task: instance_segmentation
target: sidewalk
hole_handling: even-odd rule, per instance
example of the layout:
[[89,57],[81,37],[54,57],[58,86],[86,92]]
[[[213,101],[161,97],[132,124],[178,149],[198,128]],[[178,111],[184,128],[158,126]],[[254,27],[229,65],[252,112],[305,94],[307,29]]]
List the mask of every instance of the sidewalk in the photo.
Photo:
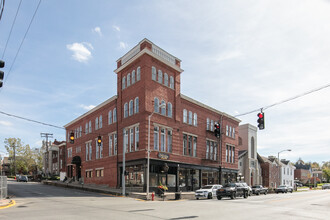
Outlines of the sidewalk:
[[[122,189],[115,188],[111,188],[105,185],[86,184],[74,183],[69,183],[58,181],[54,181],[46,180],[41,182],[43,183],[43,184],[56,186],[70,188],[83,190],[92,192],[108,194],[115,196],[122,196]],[[129,187],[126,187],[126,196],[143,200],[147,200],[147,196],[145,192],[132,192]],[[195,199],[195,192],[182,192],[180,195],[180,199]],[[169,193],[165,193],[165,199],[163,200],[175,200],[176,198],[176,193],[174,192],[167,192]],[[155,200],[157,201],[161,201],[164,199],[157,196],[155,196]],[[150,199],[151,197],[151,193],[153,192],[150,192]]]

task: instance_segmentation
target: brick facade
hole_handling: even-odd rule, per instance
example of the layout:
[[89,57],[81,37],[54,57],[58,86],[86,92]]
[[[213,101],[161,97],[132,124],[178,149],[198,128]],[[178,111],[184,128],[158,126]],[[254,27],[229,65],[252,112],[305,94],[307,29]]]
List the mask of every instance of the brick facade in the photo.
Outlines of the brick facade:
[[[146,182],[148,146],[148,119],[151,114],[150,121],[150,187],[157,187],[158,183],[166,184],[170,191],[182,190],[187,191],[194,190],[202,185],[213,183],[223,183],[236,180],[238,167],[238,128],[239,120],[225,113],[219,111],[181,94],[180,89],[182,69],[180,67],[180,60],[161,49],[145,38],[135,47],[117,61],[117,94],[66,125],[67,139],[72,131],[75,135],[74,145],[68,142],[66,155],[67,163],[67,174],[69,178],[79,179],[85,183],[104,184],[114,187],[120,187],[123,162],[123,149],[126,148],[125,159],[125,170],[129,173],[125,178],[126,185],[136,187],[145,192]],[[222,131],[221,140],[215,137],[213,131],[215,122],[220,122]],[[102,139],[102,147],[98,147],[96,140],[99,135]],[[166,104],[166,109],[156,107],[158,102]],[[116,113],[116,121],[114,122],[114,109]]]
[[280,185],[280,176],[279,178],[280,169],[276,159],[275,159],[271,157],[267,158],[265,157],[261,157],[263,161],[261,164],[262,172],[263,185],[266,187],[271,188],[275,188]]

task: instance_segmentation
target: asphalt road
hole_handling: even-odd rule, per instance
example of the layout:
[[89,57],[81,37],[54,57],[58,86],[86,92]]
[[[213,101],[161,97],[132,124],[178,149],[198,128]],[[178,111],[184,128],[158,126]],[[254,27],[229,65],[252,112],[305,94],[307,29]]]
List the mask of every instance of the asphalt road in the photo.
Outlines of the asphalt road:
[[297,219],[301,220],[306,219],[323,219],[321,220],[329,219],[330,213],[330,190],[323,190],[282,194],[272,194],[256,196],[252,196],[247,199],[239,198],[232,200],[224,198],[220,202],[216,199],[208,200],[155,201],[142,201],[131,198],[115,197],[109,195],[69,189],[35,183],[18,183],[13,181],[9,181],[9,195],[13,195],[16,205],[12,207],[0,210],[0,219],[80,219],[118,219],[122,220],[129,219],[142,219],[146,220],[153,219],[248,219],[286,219]]

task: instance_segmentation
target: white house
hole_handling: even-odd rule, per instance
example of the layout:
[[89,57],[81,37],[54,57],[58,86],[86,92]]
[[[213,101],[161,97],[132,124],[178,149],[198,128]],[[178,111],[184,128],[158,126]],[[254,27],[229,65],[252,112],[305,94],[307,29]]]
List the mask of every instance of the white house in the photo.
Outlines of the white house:
[[294,185],[294,170],[296,169],[294,165],[291,164],[289,160],[282,159],[280,164],[281,166],[281,176],[280,174],[281,185],[285,185],[293,187]]

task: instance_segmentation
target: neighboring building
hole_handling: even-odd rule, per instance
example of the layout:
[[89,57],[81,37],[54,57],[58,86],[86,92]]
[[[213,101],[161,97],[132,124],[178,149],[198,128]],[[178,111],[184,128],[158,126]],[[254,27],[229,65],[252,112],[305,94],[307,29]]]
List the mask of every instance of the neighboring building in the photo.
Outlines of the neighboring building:
[[67,175],[67,171],[66,158],[66,143],[67,142],[63,141],[58,145],[59,147],[59,159],[58,163],[59,163],[60,180],[63,181]]
[[323,171],[318,168],[312,168],[311,178],[312,177],[316,180],[312,182],[316,182],[315,183],[319,181],[320,182],[326,181],[325,180],[325,178],[323,176]]
[[273,156],[269,156],[268,158],[266,157],[261,157],[263,161],[261,164],[262,171],[263,185],[266,187],[273,188],[277,188],[275,187],[279,186],[280,180],[279,174],[280,172],[280,168],[277,159]]
[[312,171],[311,170],[311,166],[307,164],[303,164],[305,163],[301,160],[298,160],[295,165],[296,169],[295,168],[294,176],[295,180],[298,180],[304,184],[308,183],[309,179],[311,176]]
[[280,173],[281,182],[280,180],[281,185],[285,185],[289,186],[294,187],[294,172],[296,168],[289,160],[282,159],[280,164],[281,166],[281,175]]
[[[117,94],[76,119],[65,125],[68,141],[71,131],[75,136],[74,144],[67,144],[67,176],[85,183],[106,184],[112,187],[120,187],[123,170],[123,155],[125,159],[125,171],[129,173],[125,178],[126,185],[146,190],[148,140],[150,140],[150,187],[154,189],[161,183],[167,185],[170,191],[192,191],[206,184],[231,182],[236,181],[238,170],[238,132],[237,128],[240,120],[181,94],[181,75],[183,71],[180,67],[181,61],[146,39],[144,39],[135,47],[117,61]],[[220,122],[222,131],[221,146],[213,131],[215,122]],[[98,147],[97,138],[100,134],[103,143]],[[148,120],[150,116],[150,139],[148,139]],[[122,149],[126,149],[124,156]]]
[[[250,124],[245,124],[238,127],[239,131],[239,150],[240,148],[239,155],[239,172],[243,176],[246,183],[251,186],[259,184],[262,184],[262,173],[261,166],[259,163],[257,151],[257,127]],[[259,157],[260,161],[262,159]]]
[[[44,140],[42,143],[41,151],[45,153],[43,153],[43,173],[47,173],[50,175],[59,175],[60,173],[60,168],[59,149],[60,145],[66,144],[66,142],[64,141],[60,142],[55,139],[56,140],[52,143],[50,140],[48,143],[48,155],[47,152],[47,144]],[[48,160],[48,167],[46,164]]]

